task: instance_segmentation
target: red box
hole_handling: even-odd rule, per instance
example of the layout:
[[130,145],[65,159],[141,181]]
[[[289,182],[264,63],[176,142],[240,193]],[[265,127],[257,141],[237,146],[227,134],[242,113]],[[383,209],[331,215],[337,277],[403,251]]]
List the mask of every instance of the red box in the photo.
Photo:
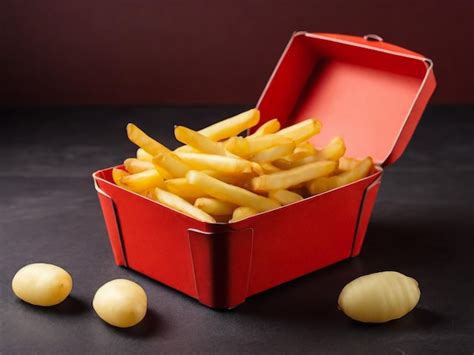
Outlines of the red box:
[[[359,255],[382,176],[382,167],[366,178],[343,187],[230,224],[202,222],[113,184],[110,167],[93,174],[116,264],[133,269],[184,293],[213,308],[234,308],[250,296],[342,260]],[[261,123],[278,116],[283,126],[314,116],[323,123],[323,131],[312,140],[315,145],[323,145],[336,135],[344,136],[348,149],[346,155],[360,158],[370,155],[381,167],[391,164],[399,158],[409,141],[436,85],[431,61],[421,55],[381,41],[378,36],[370,35],[363,38],[343,35],[298,32],[293,35],[277,65],[258,103],[261,114]]]

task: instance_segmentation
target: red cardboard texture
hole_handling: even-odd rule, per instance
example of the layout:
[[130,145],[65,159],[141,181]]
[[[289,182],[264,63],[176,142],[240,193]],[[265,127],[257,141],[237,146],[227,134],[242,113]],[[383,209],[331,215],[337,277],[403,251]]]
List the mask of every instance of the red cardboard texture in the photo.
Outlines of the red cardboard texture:
[[[382,168],[377,168],[373,174],[351,184],[231,224],[209,223],[196,220],[147,198],[126,190],[114,184],[110,168],[93,174],[116,264],[131,268],[192,297],[211,308],[234,308],[250,296],[360,253],[382,176]],[[325,145],[333,136],[344,136],[348,149],[347,155],[360,158],[370,155],[381,165],[391,164],[399,158],[409,141],[435,86],[435,81],[431,61],[418,54],[393,45],[371,40],[378,37],[363,38],[339,35],[299,32],[294,34],[276,67],[258,103],[262,118],[260,124],[275,117],[279,118],[283,127],[310,117],[316,118],[323,123],[323,131],[311,141],[318,146]]]

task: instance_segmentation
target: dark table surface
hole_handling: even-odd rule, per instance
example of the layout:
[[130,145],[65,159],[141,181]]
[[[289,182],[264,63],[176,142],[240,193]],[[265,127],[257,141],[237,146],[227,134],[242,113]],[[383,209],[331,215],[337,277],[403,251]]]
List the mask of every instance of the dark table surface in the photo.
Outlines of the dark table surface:
[[[168,108],[83,108],[2,109],[0,137],[0,354],[48,354],[189,353],[194,352],[239,353],[284,353],[419,354],[423,353],[470,354],[474,353],[473,266],[474,231],[474,107],[429,107],[404,156],[393,166],[387,168],[361,255],[250,298],[234,311],[215,311],[202,306],[196,301],[139,274],[115,266],[91,176],[94,170],[114,165],[134,154],[135,148],[126,140],[124,129],[126,122],[133,120],[170,147],[177,146],[171,134],[174,123],[179,123],[198,128],[239,111],[243,107],[198,108],[192,107]],[[420,283],[422,296],[418,307],[404,318],[381,325],[363,325],[350,320],[336,309],[337,297],[344,284],[358,276],[383,270],[396,270],[416,278]],[[142,284],[149,297],[149,311],[144,321],[136,327],[122,330],[108,326],[96,316],[90,305],[96,288],[114,278],[128,278]],[[23,303],[12,294],[10,282],[19,267],[32,262],[49,262],[64,267],[74,278],[74,291],[63,304],[50,308],[39,308]]]

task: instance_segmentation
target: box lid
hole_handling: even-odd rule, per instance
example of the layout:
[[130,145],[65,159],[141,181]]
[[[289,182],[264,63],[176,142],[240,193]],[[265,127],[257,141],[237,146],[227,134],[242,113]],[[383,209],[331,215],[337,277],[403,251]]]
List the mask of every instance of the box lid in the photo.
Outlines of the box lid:
[[378,164],[385,165],[393,163],[400,157],[407,145],[436,86],[432,61],[419,54],[385,42],[377,35],[369,35],[362,37],[332,34],[297,32],[291,38],[265,88],[257,105],[261,112],[261,124],[276,117],[286,126],[311,117],[319,120],[323,126],[322,132],[311,140],[317,146],[323,146],[332,138],[339,135],[345,139],[347,147],[347,155],[360,158],[371,155]]

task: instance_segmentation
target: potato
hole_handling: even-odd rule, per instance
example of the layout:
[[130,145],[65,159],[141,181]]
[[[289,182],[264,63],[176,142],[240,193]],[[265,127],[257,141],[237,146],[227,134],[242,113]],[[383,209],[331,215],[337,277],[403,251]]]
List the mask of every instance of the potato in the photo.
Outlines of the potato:
[[139,323],[145,316],[147,309],[147,295],[141,286],[131,281],[124,279],[115,279],[103,285],[97,290],[93,300],[93,307],[99,317],[107,323],[114,326],[124,328],[130,327]]
[[22,267],[15,275],[12,281],[12,289],[16,296],[28,303],[39,306],[52,306],[60,303],[65,300],[72,290],[73,283],[70,274],[60,267],[51,264],[41,263],[34,263]]
[[420,292],[417,281],[400,273],[392,271],[388,271],[370,274],[360,277],[347,284],[342,290],[338,300],[339,308],[349,317],[360,322],[375,323],[381,323],[400,318],[412,310],[417,304],[420,298]]

